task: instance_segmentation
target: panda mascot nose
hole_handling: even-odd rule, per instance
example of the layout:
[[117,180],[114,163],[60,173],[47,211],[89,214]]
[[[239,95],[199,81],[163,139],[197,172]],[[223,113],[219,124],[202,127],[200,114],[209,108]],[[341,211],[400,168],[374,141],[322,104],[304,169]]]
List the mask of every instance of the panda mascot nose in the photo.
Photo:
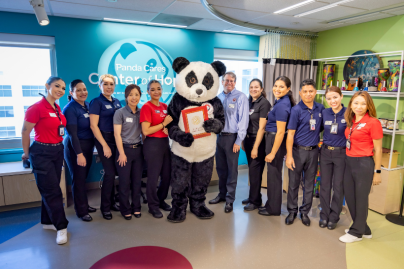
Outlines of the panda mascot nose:
[[199,96],[200,95],[203,93],[203,90],[201,89],[197,89],[196,92]]

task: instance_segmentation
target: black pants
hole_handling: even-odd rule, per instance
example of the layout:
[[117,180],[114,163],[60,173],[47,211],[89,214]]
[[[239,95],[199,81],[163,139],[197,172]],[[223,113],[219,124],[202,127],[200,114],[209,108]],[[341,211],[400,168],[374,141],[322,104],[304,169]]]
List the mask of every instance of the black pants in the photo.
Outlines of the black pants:
[[373,158],[374,157],[351,157],[347,156],[344,177],[344,191],[345,197],[353,222],[352,226],[350,228],[348,233],[360,238],[364,235],[371,235],[371,230],[367,224],[368,208],[368,198],[371,188],[373,180],[375,164]]
[[235,199],[236,188],[237,184],[238,172],[238,161],[240,150],[236,153],[233,152],[233,147],[237,137],[237,134],[232,134],[230,135],[218,135],[217,145],[215,157],[216,157],[216,167],[219,178],[219,195],[222,199],[226,199],[226,203],[233,203]]
[[256,136],[247,135],[244,141],[244,146],[247,158],[249,169],[249,177],[250,185],[249,198],[249,202],[257,206],[261,206],[262,202],[261,190],[262,178],[263,171],[265,167],[265,138],[263,138],[258,148],[258,156],[254,159],[251,158],[251,154],[254,144],[256,140]]
[[[289,180],[287,200],[287,208],[290,213],[296,213],[299,211],[303,214],[308,214],[310,210],[312,205],[314,182],[317,173],[318,163],[318,156],[319,152],[317,147],[311,150],[306,150],[293,146],[293,156],[295,164],[294,170],[289,170]],[[302,206],[298,210],[298,195],[302,172],[304,175],[303,180],[304,178],[303,199]]]
[[[164,201],[167,197],[169,189],[171,177],[171,160],[170,155],[169,139],[167,138],[147,137],[144,142],[143,148],[144,156],[146,160],[147,164],[147,177],[148,175],[146,191],[149,209],[152,210],[158,210],[160,203]],[[159,186],[157,192],[156,191],[159,177],[161,177],[160,185]]]
[[84,156],[86,160],[86,166],[84,167],[77,165],[77,156],[74,150],[72,145],[70,136],[66,136],[64,140],[64,156],[72,181],[72,192],[76,214],[78,217],[82,217],[88,214],[88,202],[87,193],[85,185],[88,174],[92,164],[94,147],[94,139],[80,140],[80,146],[82,150]]
[[105,158],[102,145],[95,138],[95,144],[98,154],[103,166],[104,171],[104,175],[103,182],[101,190],[101,206],[100,208],[101,212],[110,212],[110,207],[116,203],[114,198],[115,192],[115,177],[117,174],[115,165],[116,155],[116,146],[114,137],[113,132],[101,132],[105,141],[108,145],[111,150],[112,156],[108,158]]
[[49,225],[53,224],[56,228],[58,230],[66,229],[69,222],[66,218],[63,203],[63,195],[60,186],[60,182],[63,163],[63,151],[64,147],[63,144],[56,146],[46,146],[34,142],[30,147],[29,152],[29,156],[32,166],[38,188],[39,191],[42,197],[41,220],[41,224]]
[[[124,151],[127,158],[127,162],[125,166],[121,167],[117,161],[116,163],[116,167],[119,177],[119,193],[120,211],[122,215],[128,215],[135,212],[140,212],[141,208],[140,198],[141,196],[141,182],[143,167],[143,157],[142,144],[136,148],[124,148]],[[119,157],[119,153],[117,150],[116,155],[116,161]],[[132,205],[130,204],[129,199],[131,193]]]
[[[320,161],[321,176],[320,197],[321,210],[320,215],[321,220],[329,221],[335,223],[339,221],[343,203],[343,183],[345,167],[346,149],[332,150],[328,150],[324,145],[321,150]],[[331,199],[331,190],[333,190],[333,195]]]
[[[282,185],[282,173],[283,163],[284,157],[286,153],[286,142],[287,134],[285,134],[284,138],[274,158],[271,163],[267,163],[267,193],[268,199],[265,205],[268,212],[272,215],[281,215],[282,194],[283,190]],[[266,155],[270,154],[272,150],[275,140],[275,134],[270,134],[268,132],[265,136],[266,148]]]

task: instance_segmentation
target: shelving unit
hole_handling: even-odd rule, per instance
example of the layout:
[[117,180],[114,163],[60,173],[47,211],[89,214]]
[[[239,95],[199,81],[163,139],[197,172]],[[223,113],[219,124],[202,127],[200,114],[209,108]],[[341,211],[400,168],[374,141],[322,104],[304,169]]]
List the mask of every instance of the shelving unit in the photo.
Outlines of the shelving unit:
[[[404,98],[404,92],[401,92],[403,69],[404,51],[394,51],[390,52],[386,52],[356,55],[353,57],[377,55],[381,58],[397,56],[401,57],[400,73],[399,78],[398,92],[367,92],[374,98],[382,97],[385,98],[391,98],[396,99],[395,111],[394,120],[394,130],[384,130],[384,134],[387,134],[392,136],[390,151],[389,163],[387,168],[382,167],[383,170],[391,171],[403,169],[404,166],[398,166],[395,168],[391,168],[391,163],[393,155],[393,151],[395,140],[395,135],[404,135],[404,130],[396,130],[397,121],[398,117],[398,113],[400,98]],[[310,78],[315,80],[314,76],[318,74],[313,74],[313,67],[314,61],[327,63],[332,62],[337,62],[346,60],[354,56],[343,56],[339,57],[335,57],[316,59],[311,60]],[[351,96],[356,93],[353,91],[342,91],[344,96]],[[317,94],[324,96],[326,90],[317,90]],[[403,119],[399,119],[400,121]]]

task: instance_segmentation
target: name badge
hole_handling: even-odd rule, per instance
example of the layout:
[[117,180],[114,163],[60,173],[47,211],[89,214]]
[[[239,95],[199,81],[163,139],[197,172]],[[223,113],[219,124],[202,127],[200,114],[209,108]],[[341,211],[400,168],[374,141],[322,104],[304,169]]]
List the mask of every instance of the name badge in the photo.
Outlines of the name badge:
[[126,122],[128,122],[132,123],[133,122],[133,118],[126,118]]
[[235,107],[235,105],[233,104],[229,104],[229,108],[230,108],[234,109]]
[[57,117],[55,113],[50,113],[48,114],[52,117]]
[[331,126],[330,133],[333,134],[337,134],[338,132],[338,123],[333,123]]
[[250,109],[249,114],[252,115],[254,113],[254,109]]
[[343,119],[342,118],[341,123],[346,123],[345,119]]
[[325,121],[325,125],[331,125],[332,123],[332,121]]
[[160,113],[160,110],[155,110],[155,113]]
[[315,128],[316,123],[316,119],[310,119],[310,131],[315,131],[316,127]]
[[361,127],[365,127],[366,123],[362,123],[358,125]]
[[84,117],[87,118],[89,117],[88,113],[83,114]]
[[65,129],[64,125],[60,125],[58,128],[58,133],[60,137],[61,135],[61,137],[65,135],[64,127]]
[[167,110],[163,110],[163,113],[166,114],[167,114]]
[[108,109],[112,109],[112,106],[110,105],[106,105],[104,106]]

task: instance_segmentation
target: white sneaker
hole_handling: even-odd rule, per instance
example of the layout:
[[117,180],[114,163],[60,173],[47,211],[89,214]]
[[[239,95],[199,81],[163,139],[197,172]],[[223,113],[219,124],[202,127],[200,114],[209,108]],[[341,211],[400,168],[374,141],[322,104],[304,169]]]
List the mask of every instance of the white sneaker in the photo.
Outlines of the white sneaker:
[[57,231],[57,230],[54,225],[43,225],[43,229],[45,229]]
[[[363,238],[372,239],[372,234],[368,235],[364,235],[362,236]],[[348,233],[349,229],[345,229],[345,233]]]
[[361,239],[363,238],[359,238],[350,234],[346,233],[346,234],[340,237],[339,240],[342,242],[347,243],[351,243],[359,241],[363,240]]
[[67,229],[64,229],[57,231],[57,236],[56,240],[57,244],[61,245],[67,243],[68,240],[67,235]]

